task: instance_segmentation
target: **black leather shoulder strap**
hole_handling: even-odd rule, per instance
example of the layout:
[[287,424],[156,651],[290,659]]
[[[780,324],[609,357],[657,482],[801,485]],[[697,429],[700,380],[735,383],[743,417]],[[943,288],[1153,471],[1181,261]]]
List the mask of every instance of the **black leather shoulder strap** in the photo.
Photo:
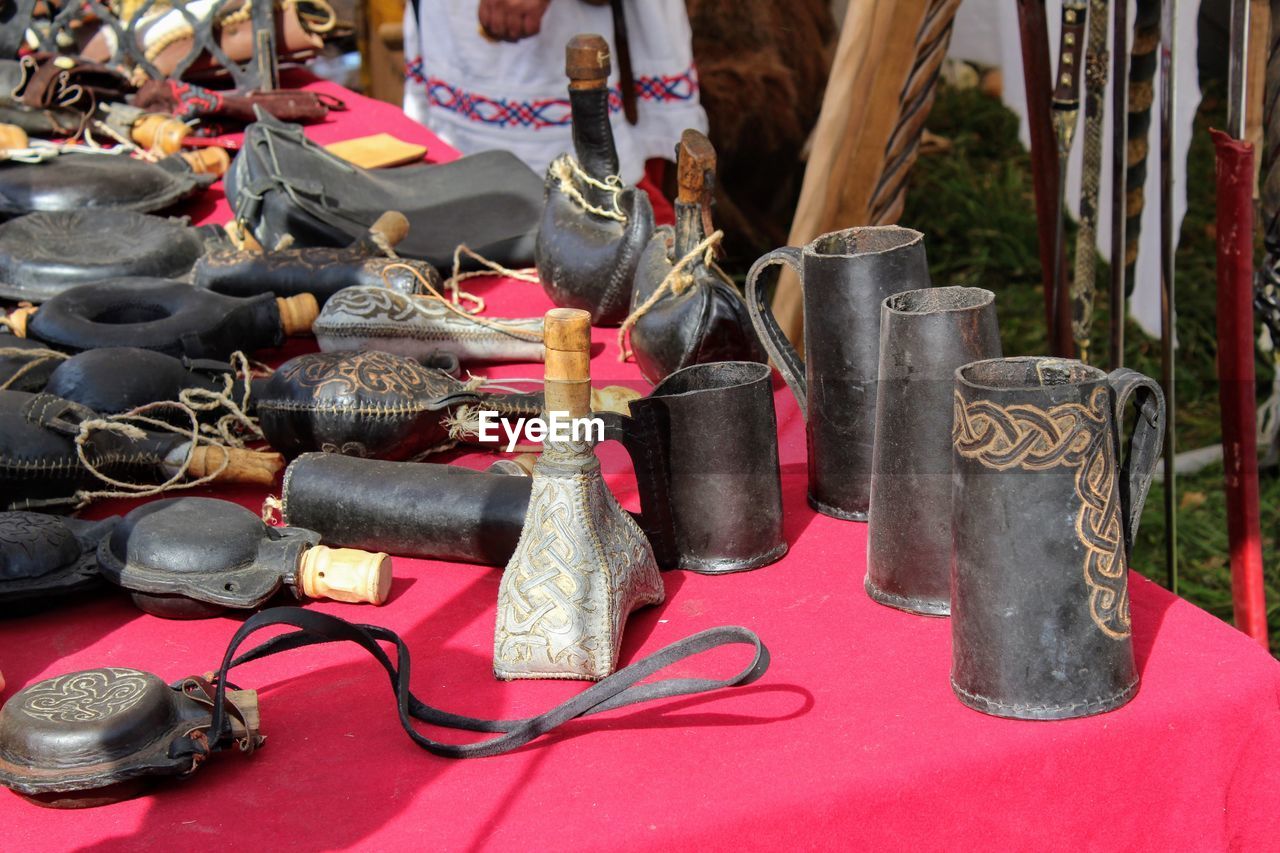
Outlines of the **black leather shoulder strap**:
[[[326,614],[294,607],[280,607],[259,612],[245,621],[230,642],[217,675],[211,734],[211,742],[222,744],[231,734],[224,707],[228,671],[238,665],[276,653],[322,643],[339,641],[354,642],[370,653],[386,669],[396,700],[401,726],[417,745],[436,755],[452,758],[486,757],[509,752],[575,718],[653,700],[701,693],[754,682],[768,670],[770,653],[755,633],[744,627],[728,626],[710,629],[694,634],[618,671],[557,706],[535,717],[511,720],[490,720],[454,714],[421,703],[409,689],[411,652],[395,632],[379,626],[356,624]],[[748,645],[756,651],[748,667],[727,678],[671,678],[640,684],[671,665],[716,647],[737,644]],[[496,737],[469,744],[452,744],[431,740],[414,729],[412,719],[448,728],[497,733]],[[279,635],[236,657],[236,651],[251,634],[271,625],[291,625],[301,630]],[[394,644],[398,658],[394,664],[378,644],[380,640]]]

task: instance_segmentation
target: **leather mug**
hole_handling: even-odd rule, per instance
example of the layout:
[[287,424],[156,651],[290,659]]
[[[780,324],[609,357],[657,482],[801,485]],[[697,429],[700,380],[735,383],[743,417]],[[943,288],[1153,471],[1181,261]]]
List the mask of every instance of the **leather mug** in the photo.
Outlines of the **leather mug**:
[[[808,501],[816,511],[841,519],[867,521],[875,425],[875,387],[878,376],[881,301],[892,294],[930,286],[922,233],[897,226],[868,226],[824,234],[802,248],[786,247],[772,251],[759,258],[748,273],[746,291],[748,310],[761,342],[794,394],[806,422],[809,480]],[[803,361],[770,312],[763,273],[767,267],[784,263],[798,274],[803,292],[805,357]]]
[[[1156,382],[1125,367],[1108,373],[1076,361],[1041,357],[985,360],[962,366],[955,373],[953,444],[952,687],[962,703],[989,714],[1024,719],[1061,719],[1099,714],[1123,705],[1136,693],[1139,683],[1132,650],[1127,573],[1134,537],[1161,448],[1166,404]],[[1126,443],[1120,434],[1129,400],[1137,403],[1137,425]]]
[[605,413],[606,437],[620,439],[633,459],[642,500],[641,525],[649,539],[660,566],[710,574],[756,569],[780,560],[789,548],[784,538],[776,420],[769,367],[761,363],[736,361],[701,364],[680,369],[659,383],[650,395],[630,403],[631,418]]
[[895,608],[928,615],[948,615],[950,608],[952,403],[955,369],[973,361],[1002,355],[993,293],[981,288],[943,287],[909,291],[885,298],[882,305],[879,372],[868,528],[867,571],[864,586],[871,599]]

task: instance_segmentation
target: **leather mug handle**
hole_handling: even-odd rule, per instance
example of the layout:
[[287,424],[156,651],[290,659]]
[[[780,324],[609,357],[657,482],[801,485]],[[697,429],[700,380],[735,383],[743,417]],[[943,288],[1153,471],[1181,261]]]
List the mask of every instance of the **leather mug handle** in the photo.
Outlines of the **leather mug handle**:
[[659,567],[664,569],[677,567],[679,559],[674,532],[665,449],[662,445],[661,434],[648,408],[642,408],[631,417],[614,412],[599,412],[592,415],[604,421],[604,439],[619,441],[625,448],[632,462],[640,499],[641,511],[636,520],[649,540]]
[[1138,417],[1120,466],[1120,495],[1123,521],[1125,528],[1126,552],[1132,548],[1145,502],[1156,466],[1160,459],[1164,436],[1166,411],[1162,389],[1154,380],[1129,368],[1120,368],[1108,374],[1108,381],[1114,394],[1115,450],[1119,459],[1122,441],[1123,417],[1131,398],[1137,403]]
[[745,290],[748,311],[753,325],[761,342],[797,400],[802,416],[808,420],[807,397],[807,385],[804,362],[778,324],[767,302],[764,284],[761,280],[761,275],[768,266],[785,265],[791,267],[800,279],[803,288],[802,249],[793,247],[782,247],[769,252],[759,258],[752,266],[748,273]]

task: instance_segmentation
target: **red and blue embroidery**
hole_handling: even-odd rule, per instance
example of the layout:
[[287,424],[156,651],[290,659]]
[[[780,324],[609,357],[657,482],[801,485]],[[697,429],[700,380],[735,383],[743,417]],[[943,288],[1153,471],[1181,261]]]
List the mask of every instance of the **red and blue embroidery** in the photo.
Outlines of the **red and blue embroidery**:
[[[559,98],[528,101],[489,97],[462,89],[434,76],[425,76],[421,59],[405,63],[405,79],[426,86],[429,105],[456,113],[470,120],[489,125],[526,127],[534,129],[569,126],[571,122],[570,104],[567,98]],[[693,101],[699,91],[695,68],[691,67],[679,75],[641,76],[635,82],[637,98],[657,103]],[[609,100],[611,112],[620,112],[622,108],[620,88],[612,86]]]

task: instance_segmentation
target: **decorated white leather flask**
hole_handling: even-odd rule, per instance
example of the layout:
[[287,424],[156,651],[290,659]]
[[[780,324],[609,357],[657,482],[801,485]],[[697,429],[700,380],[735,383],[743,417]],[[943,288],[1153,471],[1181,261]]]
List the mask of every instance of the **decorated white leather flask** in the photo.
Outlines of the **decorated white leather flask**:
[[[590,430],[590,314],[580,309],[553,309],[544,316],[546,417],[553,431],[548,434],[533,472],[531,497],[519,541],[499,586],[493,671],[499,679],[536,678],[599,680],[616,671],[625,620],[634,609],[664,601],[663,582],[650,544],[635,521],[621,507],[603,480],[594,444],[601,434]],[[570,426],[568,440],[554,431],[555,418],[579,424],[576,434]]]

